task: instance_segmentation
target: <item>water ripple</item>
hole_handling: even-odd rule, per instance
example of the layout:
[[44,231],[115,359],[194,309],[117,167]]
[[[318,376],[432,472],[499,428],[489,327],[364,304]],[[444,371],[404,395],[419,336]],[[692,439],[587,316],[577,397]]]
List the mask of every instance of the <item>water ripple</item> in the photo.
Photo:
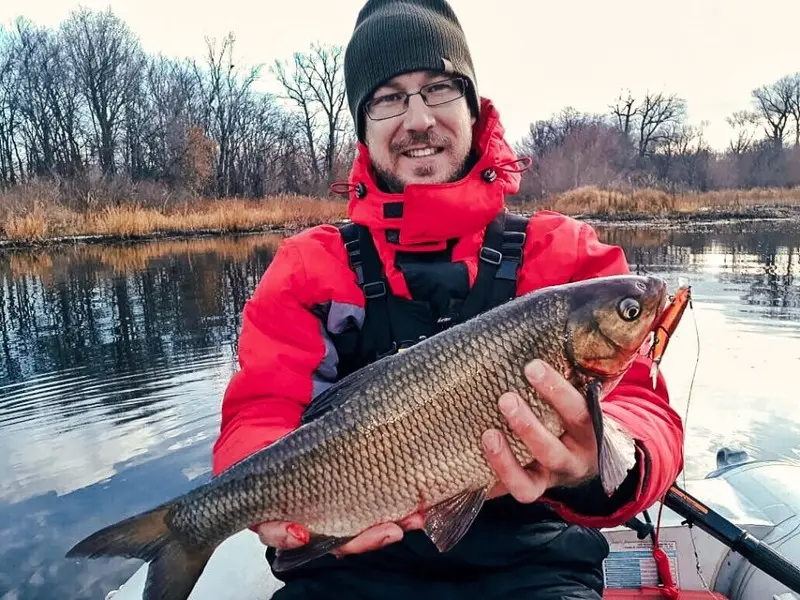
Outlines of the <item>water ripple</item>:
[[[235,347],[242,308],[272,258],[275,243],[250,237],[234,240],[65,249],[54,252],[0,254],[0,598],[99,598],[133,572],[137,561],[65,561],[63,553],[72,543],[94,530],[182,493],[209,476],[211,448],[219,427],[219,407],[224,388],[235,367]],[[794,275],[800,263],[800,233],[797,224],[733,224],[696,228],[598,227],[601,239],[624,246],[631,265],[663,276],[673,288],[685,277],[693,284],[694,302],[671,344],[663,366],[675,410],[687,418],[686,473],[700,477],[713,468],[716,447],[736,443],[758,457],[800,459],[800,419],[796,407],[794,375],[800,354],[800,284]],[[700,360],[691,398],[688,393],[697,352]],[[701,337],[697,348],[695,323]]]

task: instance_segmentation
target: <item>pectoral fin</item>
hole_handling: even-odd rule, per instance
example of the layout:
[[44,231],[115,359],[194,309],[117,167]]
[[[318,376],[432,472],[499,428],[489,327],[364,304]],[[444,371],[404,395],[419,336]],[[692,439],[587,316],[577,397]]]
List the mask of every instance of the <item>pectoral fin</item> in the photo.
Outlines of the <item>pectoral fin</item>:
[[597,442],[598,452],[598,464],[599,474],[604,490],[610,497],[622,483],[636,463],[634,439],[622,429],[618,423],[604,414],[600,405],[600,385],[598,381],[589,385],[587,395],[587,402]]
[[457,543],[466,533],[477,516],[486,498],[488,489],[483,489],[465,491],[428,509],[424,514],[425,525],[424,529],[427,535],[442,553],[454,547]]
[[277,549],[275,559],[271,567],[276,572],[284,571],[295,568],[303,564],[323,556],[350,541],[352,537],[339,538],[330,536],[316,535],[312,535],[308,543],[294,549]]

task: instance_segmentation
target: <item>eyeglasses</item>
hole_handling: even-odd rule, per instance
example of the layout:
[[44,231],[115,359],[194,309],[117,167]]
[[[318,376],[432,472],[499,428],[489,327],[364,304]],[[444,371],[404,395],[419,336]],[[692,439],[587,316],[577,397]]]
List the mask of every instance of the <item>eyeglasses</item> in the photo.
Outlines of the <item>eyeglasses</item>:
[[365,104],[365,111],[371,120],[384,120],[404,114],[408,110],[410,96],[420,95],[427,106],[435,106],[451,102],[460,98],[465,95],[467,83],[464,78],[458,77],[446,80],[433,82],[421,87],[419,91],[413,93],[401,92],[400,91],[376,97]]

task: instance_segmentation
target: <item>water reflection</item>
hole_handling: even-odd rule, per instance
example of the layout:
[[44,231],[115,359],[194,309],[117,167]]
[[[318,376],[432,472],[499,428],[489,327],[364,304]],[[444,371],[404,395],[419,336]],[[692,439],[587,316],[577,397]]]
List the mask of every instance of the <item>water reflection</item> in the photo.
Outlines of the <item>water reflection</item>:
[[0,254],[0,544],[0,598],[98,598],[132,572],[137,561],[68,562],[61,557],[70,545],[94,529],[180,493],[209,474],[209,449],[217,429],[219,400],[235,364],[235,341],[243,305],[272,258],[279,236],[108,247],[86,246],[55,251]]
[[672,403],[686,420],[686,477],[701,477],[714,468],[714,453],[721,445],[734,444],[744,448],[753,456],[765,459],[800,459],[800,415],[796,408],[793,377],[800,355],[800,288],[793,274],[797,271],[800,224],[793,222],[754,222],[750,223],[721,223],[700,227],[653,230],[629,227],[598,227],[602,239],[624,246],[632,266],[663,276],[673,288],[686,280],[693,285],[693,310],[687,312],[665,358],[663,368],[671,388]]
[[[62,559],[66,547],[93,530],[180,493],[208,477],[210,446],[217,432],[220,397],[235,366],[236,339],[242,307],[274,255],[279,236],[249,237],[112,246],[77,246],[49,251],[0,253],[0,598],[98,598],[133,572],[139,562],[110,560],[72,562]],[[796,280],[800,227],[793,223],[725,223],[703,227],[662,229],[625,226],[597,226],[601,239],[623,245],[633,266],[664,276],[673,287],[684,277],[692,283],[695,301],[674,339],[664,363],[675,407],[687,417],[687,475],[700,477],[712,468],[717,446],[736,442],[760,458],[799,458],[800,419],[795,408],[793,374],[800,356],[800,299]],[[691,378],[699,350],[699,361],[695,380]]]

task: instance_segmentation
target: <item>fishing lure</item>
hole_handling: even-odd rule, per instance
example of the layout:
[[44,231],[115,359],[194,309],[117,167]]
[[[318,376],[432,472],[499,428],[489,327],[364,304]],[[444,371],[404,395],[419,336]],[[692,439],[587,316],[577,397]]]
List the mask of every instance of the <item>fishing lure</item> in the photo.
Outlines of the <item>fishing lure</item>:
[[670,302],[665,308],[659,320],[653,328],[654,339],[648,353],[653,362],[650,371],[653,385],[655,389],[658,369],[665,352],[667,346],[683,315],[687,306],[691,306],[691,285],[684,285],[679,287],[676,293],[670,297]]

